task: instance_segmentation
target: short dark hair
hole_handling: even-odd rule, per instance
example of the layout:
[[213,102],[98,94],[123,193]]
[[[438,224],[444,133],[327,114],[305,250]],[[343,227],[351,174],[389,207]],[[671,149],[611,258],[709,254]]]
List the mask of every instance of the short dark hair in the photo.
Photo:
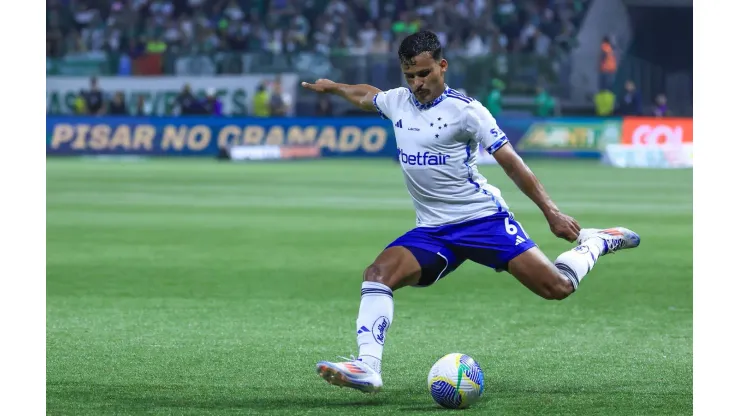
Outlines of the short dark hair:
[[403,39],[398,50],[398,56],[402,63],[412,64],[413,58],[425,52],[429,52],[435,61],[439,61],[442,56],[442,46],[436,34],[430,31],[420,31],[412,34]]

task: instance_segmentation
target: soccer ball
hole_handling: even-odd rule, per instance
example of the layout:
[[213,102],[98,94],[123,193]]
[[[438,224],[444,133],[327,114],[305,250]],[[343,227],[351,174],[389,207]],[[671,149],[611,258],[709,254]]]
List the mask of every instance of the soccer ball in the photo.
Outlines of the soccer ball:
[[450,353],[439,359],[432,367],[428,376],[428,388],[434,400],[443,407],[453,409],[462,409],[470,406],[480,399],[484,390],[484,377],[483,372],[477,362],[469,356],[459,353]]

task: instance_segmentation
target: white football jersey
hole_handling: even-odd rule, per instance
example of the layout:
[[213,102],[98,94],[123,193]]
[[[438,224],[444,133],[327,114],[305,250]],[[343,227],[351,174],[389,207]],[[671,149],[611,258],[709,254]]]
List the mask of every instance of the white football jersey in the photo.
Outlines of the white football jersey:
[[477,170],[478,149],[480,144],[491,154],[507,143],[508,139],[488,110],[478,101],[449,88],[438,98],[431,103],[420,104],[408,88],[403,87],[377,93],[373,101],[381,117],[390,119],[394,125],[398,157],[409,193],[415,206],[417,226],[431,227],[462,222],[509,210],[499,189],[490,184]]

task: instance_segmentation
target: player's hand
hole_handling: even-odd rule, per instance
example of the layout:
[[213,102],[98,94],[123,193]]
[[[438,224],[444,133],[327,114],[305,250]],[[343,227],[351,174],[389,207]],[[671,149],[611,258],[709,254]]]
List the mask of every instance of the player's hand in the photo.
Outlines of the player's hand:
[[337,84],[329,79],[319,79],[314,83],[302,82],[301,85],[305,88],[318,93],[327,93],[332,92],[332,88]]
[[548,216],[547,220],[554,235],[573,243],[578,238],[581,228],[577,221],[573,218],[560,212],[557,212]]

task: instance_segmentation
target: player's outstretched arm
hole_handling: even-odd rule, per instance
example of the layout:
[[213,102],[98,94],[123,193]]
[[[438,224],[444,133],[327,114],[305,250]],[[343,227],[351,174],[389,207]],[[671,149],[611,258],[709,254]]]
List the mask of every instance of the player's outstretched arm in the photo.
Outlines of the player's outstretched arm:
[[571,217],[562,213],[551,199],[538,179],[513,148],[511,144],[507,143],[493,153],[494,157],[506,173],[523,193],[533,201],[540,209],[543,213],[549,224],[552,232],[558,237],[572,242],[576,240],[580,231],[580,225]]
[[301,85],[305,88],[318,93],[328,93],[340,96],[359,108],[365,111],[376,111],[373,101],[376,94],[382,90],[370,85],[362,84],[353,85],[337,83],[327,79],[319,79],[314,83],[302,82]]

